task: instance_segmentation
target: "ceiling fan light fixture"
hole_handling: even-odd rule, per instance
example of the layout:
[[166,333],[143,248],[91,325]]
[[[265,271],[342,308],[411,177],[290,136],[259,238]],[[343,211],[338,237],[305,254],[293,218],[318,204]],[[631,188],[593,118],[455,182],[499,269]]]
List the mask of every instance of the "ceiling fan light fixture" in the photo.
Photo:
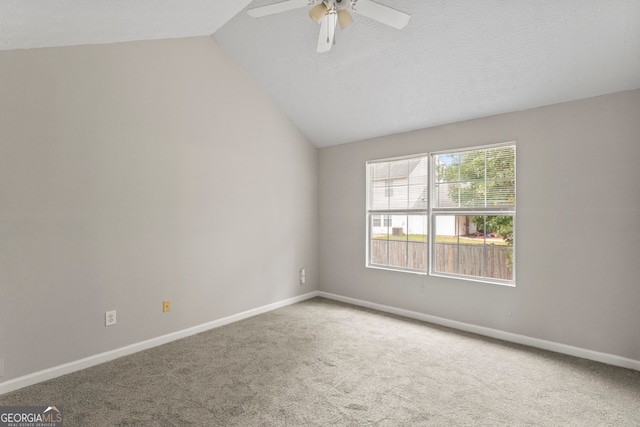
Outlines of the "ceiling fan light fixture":
[[323,2],[309,10],[309,15],[312,20],[317,24],[321,23],[324,17],[328,12],[328,8]]
[[350,13],[345,9],[338,11],[338,17],[337,15],[338,22],[341,28],[344,29],[348,27],[353,21],[353,19]]

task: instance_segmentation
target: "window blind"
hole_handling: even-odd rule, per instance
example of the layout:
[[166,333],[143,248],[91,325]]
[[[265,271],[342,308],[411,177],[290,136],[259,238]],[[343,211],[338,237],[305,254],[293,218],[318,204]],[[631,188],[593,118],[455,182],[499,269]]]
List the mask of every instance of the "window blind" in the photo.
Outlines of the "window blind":
[[368,164],[368,185],[370,190],[368,206],[368,211],[378,211],[382,212],[424,210],[428,209],[428,157],[422,154],[421,156],[396,160]]
[[483,208],[495,210],[512,210],[515,206],[515,145],[502,146],[451,153],[434,154],[434,162],[435,176],[433,209],[459,208],[468,208],[472,209]]

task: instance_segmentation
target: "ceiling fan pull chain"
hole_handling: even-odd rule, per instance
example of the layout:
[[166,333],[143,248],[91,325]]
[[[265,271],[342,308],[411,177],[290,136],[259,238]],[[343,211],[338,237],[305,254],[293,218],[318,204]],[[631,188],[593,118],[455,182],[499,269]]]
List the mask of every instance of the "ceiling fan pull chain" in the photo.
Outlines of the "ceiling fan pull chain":
[[332,17],[332,26],[333,38],[332,43],[335,47],[336,41],[336,37],[337,19],[337,15],[334,11],[334,13]]
[[330,28],[329,21],[327,26],[326,24],[327,33],[326,31],[327,35],[326,42],[329,43],[330,41],[330,30],[329,26]]

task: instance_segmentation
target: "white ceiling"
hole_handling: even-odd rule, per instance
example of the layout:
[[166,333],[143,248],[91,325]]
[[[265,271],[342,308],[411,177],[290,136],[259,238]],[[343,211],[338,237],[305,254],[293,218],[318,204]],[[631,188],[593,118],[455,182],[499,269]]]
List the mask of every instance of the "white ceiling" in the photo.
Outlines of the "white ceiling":
[[[12,49],[116,42],[121,41],[168,38],[213,34],[214,38],[253,78],[313,143],[321,147],[512,111],[516,111],[640,87],[640,0],[376,0],[413,15],[407,28],[399,31],[354,14],[354,23],[345,30],[338,30],[336,45],[329,53],[315,53],[318,26],[310,21],[304,8],[254,20],[241,10],[251,2],[247,0],[0,0],[0,49]],[[254,0],[249,7],[269,4],[280,0]]]
[[[412,15],[409,26],[399,31],[356,15],[352,26],[338,32],[336,46],[329,52],[321,55],[315,52],[318,27],[308,18],[305,10],[296,10],[255,20],[243,12],[237,15],[215,33],[214,37],[264,89],[302,131],[318,146],[325,146],[496,114],[525,109],[640,87],[640,0],[376,0]],[[254,0],[251,7],[274,2],[270,0]]]
[[250,0],[0,0],[0,50],[107,43],[128,41],[173,38],[208,35],[212,34],[250,2]]

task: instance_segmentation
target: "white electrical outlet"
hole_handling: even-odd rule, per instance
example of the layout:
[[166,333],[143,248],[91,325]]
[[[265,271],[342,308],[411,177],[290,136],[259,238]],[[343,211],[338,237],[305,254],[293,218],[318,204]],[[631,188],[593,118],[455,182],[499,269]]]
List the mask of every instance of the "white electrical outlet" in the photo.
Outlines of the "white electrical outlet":
[[107,311],[105,314],[105,326],[111,326],[116,324],[116,311],[114,310],[112,311]]
[[305,284],[306,280],[306,273],[304,268],[301,268],[299,274],[299,279],[300,285],[301,285]]
[[4,359],[0,359],[0,377],[3,377],[4,375]]

